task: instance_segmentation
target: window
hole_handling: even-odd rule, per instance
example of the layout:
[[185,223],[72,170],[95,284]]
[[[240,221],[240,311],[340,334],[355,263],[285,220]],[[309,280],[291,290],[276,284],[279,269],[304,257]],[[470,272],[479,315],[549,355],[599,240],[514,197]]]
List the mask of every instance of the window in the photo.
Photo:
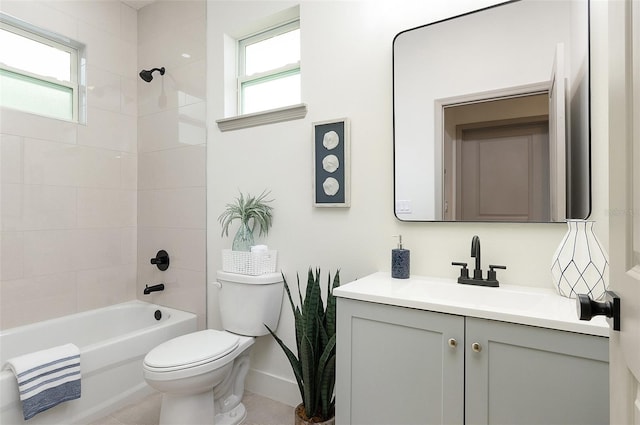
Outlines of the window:
[[58,119],[78,121],[79,87],[79,59],[83,45],[37,29],[0,13],[0,95],[0,106],[11,108]]
[[239,97],[238,101],[240,114],[247,114],[301,103],[300,64],[300,30],[299,19],[240,40],[239,39],[238,91]]

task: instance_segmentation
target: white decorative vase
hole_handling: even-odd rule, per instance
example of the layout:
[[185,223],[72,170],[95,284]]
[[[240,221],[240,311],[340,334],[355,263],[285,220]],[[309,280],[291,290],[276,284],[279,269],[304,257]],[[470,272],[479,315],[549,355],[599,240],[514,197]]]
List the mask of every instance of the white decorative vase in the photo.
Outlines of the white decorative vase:
[[567,220],[568,230],[553,256],[551,270],[554,286],[560,295],[569,298],[576,298],[577,294],[586,294],[595,300],[603,299],[608,285],[609,264],[608,256],[593,231],[594,220]]

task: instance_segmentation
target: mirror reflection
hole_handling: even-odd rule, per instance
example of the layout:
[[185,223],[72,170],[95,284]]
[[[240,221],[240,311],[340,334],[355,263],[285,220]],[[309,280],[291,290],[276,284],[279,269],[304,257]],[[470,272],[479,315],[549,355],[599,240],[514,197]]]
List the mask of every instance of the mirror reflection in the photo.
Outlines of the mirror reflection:
[[586,218],[590,212],[589,6],[588,0],[560,0],[552,1],[520,0],[500,4],[478,11],[401,32],[394,38],[393,49],[395,214],[402,221],[483,221],[538,222],[563,221],[567,218]]

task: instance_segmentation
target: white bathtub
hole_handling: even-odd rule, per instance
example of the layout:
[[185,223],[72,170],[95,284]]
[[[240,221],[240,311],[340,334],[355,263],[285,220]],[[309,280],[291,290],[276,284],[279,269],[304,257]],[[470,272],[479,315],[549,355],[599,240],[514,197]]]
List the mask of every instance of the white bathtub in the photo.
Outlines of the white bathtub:
[[[132,301],[112,306],[5,330],[0,332],[0,408],[0,425],[27,424],[31,425],[46,424],[85,424],[106,415],[131,401],[141,398],[153,392],[144,380],[142,372],[142,361],[147,352],[160,343],[177,336],[197,330],[197,318],[195,314],[185,312],[139,301]],[[71,342],[80,347],[82,380],[81,398],[63,403],[28,420],[24,421],[15,377],[11,371],[3,369],[7,360],[15,356]],[[160,321],[153,316],[157,309],[162,313]]]

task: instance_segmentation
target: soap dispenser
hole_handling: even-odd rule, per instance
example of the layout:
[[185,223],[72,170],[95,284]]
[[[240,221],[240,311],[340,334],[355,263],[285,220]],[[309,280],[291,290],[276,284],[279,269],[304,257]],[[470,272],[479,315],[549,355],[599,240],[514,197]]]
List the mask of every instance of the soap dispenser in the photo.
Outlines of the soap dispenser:
[[392,278],[403,279],[409,278],[410,272],[410,251],[403,248],[401,235],[394,235],[394,237],[398,237],[398,246],[396,249],[392,249],[391,270]]

